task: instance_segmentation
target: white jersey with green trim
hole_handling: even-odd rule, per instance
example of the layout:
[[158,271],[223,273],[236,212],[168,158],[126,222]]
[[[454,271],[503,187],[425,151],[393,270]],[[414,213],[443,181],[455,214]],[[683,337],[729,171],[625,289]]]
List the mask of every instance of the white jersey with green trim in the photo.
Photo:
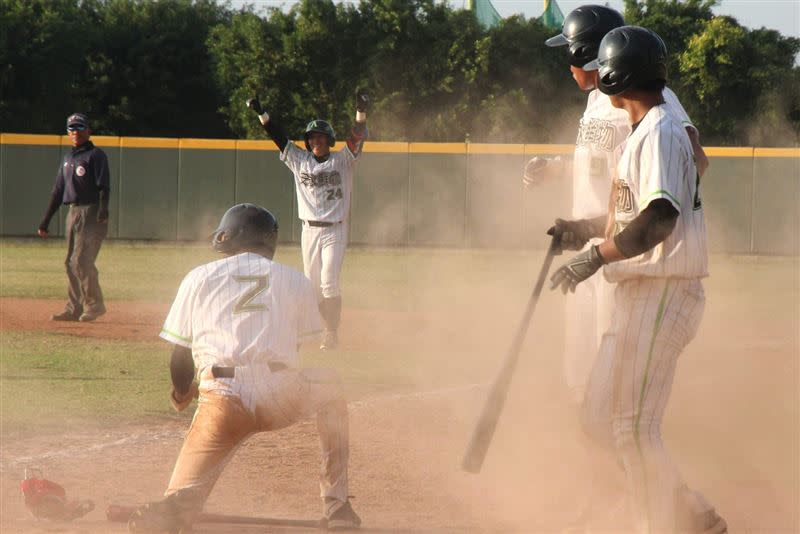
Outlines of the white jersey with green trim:
[[311,152],[301,149],[290,140],[279,157],[293,173],[298,201],[298,217],[303,220],[336,223],[346,221],[349,213],[356,157],[347,145],[337,152],[331,152],[329,157],[323,162],[317,161]]
[[619,233],[655,199],[666,199],[678,210],[679,216],[673,231],[663,242],[644,254],[604,266],[606,280],[614,282],[640,277],[677,278],[701,278],[708,275],[708,265],[705,222],[699,190],[699,178],[694,161],[693,150],[680,117],[664,104],[652,107],[628,138],[617,168],[617,178],[614,183],[614,218],[613,235]]
[[182,281],[160,335],[165,340],[192,350],[195,366],[199,370],[209,365],[231,366],[263,365],[269,362],[282,362],[291,367],[298,367],[297,347],[303,341],[314,337],[321,332],[321,322],[315,292],[310,281],[299,271],[254,253],[245,252],[196,267]]
[[[606,214],[608,210],[608,201],[615,169],[624,148],[625,142],[631,131],[630,117],[626,111],[613,106],[608,96],[596,89],[589,93],[586,110],[580,120],[573,160],[573,218],[591,218]],[[695,128],[677,97],[669,88],[665,88],[662,93],[666,105],[679,119],[684,126]]]

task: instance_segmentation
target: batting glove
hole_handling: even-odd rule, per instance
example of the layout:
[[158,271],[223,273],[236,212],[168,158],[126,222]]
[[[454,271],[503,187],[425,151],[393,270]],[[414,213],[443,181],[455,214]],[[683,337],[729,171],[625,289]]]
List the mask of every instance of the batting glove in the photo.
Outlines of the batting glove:
[[359,91],[356,96],[356,111],[366,113],[368,110],[370,100],[369,95],[365,92]]
[[552,236],[557,232],[561,234],[560,246],[561,250],[581,250],[592,237],[594,237],[595,230],[590,220],[582,219],[569,221],[558,218],[555,223],[546,233]]
[[561,169],[561,157],[549,158],[535,156],[527,163],[524,170],[522,181],[526,188],[540,185],[542,182],[558,173]]
[[563,293],[565,294],[569,291],[574,293],[577,284],[587,279],[596,273],[605,262],[599,252],[599,247],[595,245],[584,252],[576,256],[566,264],[561,267],[555,272],[551,278],[551,290],[555,289],[560,286]]
[[261,106],[260,100],[257,95],[255,97],[247,100],[246,103],[247,107],[251,109],[258,115],[262,115],[264,112]]

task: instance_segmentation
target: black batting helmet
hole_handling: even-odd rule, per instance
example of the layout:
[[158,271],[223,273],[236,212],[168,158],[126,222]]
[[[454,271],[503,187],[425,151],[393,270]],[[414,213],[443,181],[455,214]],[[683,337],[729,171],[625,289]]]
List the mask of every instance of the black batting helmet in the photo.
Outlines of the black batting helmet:
[[217,229],[212,235],[212,247],[219,253],[232,254],[252,248],[267,246],[274,251],[276,246],[278,225],[276,218],[265,208],[251,203],[242,203],[234,206],[227,210],[220,222]]
[[599,69],[599,79],[598,88],[607,95],[617,95],[633,87],[649,82],[661,81],[665,82],[667,78],[667,50],[663,40],[654,32],[645,28],[634,26],[624,26],[610,31],[601,41],[598,58],[584,66],[584,70],[592,70]]
[[597,57],[600,43],[602,39],[610,30],[625,25],[624,19],[621,14],[615,10],[605,6],[597,5],[586,5],[577,8],[568,14],[564,20],[561,33],[546,40],[545,45],[552,47],[569,45],[570,64],[577,67],[581,67]]
[[329,146],[332,148],[335,144],[335,133],[333,127],[326,120],[316,119],[307,124],[304,135],[305,145],[308,151],[312,151],[308,141],[311,133],[316,132],[327,135]]

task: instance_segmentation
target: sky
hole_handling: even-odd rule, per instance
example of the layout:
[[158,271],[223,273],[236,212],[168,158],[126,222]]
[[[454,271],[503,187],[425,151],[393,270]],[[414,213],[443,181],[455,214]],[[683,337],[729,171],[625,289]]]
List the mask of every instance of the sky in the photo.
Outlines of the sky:
[[[716,14],[733,16],[741,24],[750,28],[766,27],[777,30],[784,35],[800,38],[800,0],[721,0],[713,10]],[[506,17],[519,12],[529,18],[541,16],[543,8],[543,0],[491,0],[501,16]],[[621,11],[625,10],[623,0],[556,0],[564,14],[581,5],[589,3],[606,4]],[[292,0],[232,0],[233,7],[237,7],[247,3],[256,6],[274,7],[287,6],[292,4]],[[455,7],[462,7],[466,5],[466,0],[446,0]]]

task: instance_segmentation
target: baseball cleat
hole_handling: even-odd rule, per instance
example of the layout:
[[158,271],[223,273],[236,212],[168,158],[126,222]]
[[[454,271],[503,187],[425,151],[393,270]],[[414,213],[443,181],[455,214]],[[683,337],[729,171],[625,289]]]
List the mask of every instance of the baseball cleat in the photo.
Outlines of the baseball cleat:
[[696,517],[694,533],[703,534],[727,534],[728,530],[726,521],[712,509]]
[[79,321],[79,315],[71,312],[65,311],[58,314],[51,315],[51,320],[56,321]]
[[127,524],[129,532],[140,534],[179,534],[182,526],[180,521],[175,513],[174,508],[165,502],[156,502],[143,505],[136,509],[130,517]]
[[349,501],[347,501],[337,508],[327,517],[327,530],[347,530],[358,529],[361,524],[361,519],[354,511]]
[[91,322],[95,320],[100,316],[106,313],[105,308],[95,311],[87,311],[80,315],[77,321],[84,322]]
[[319,348],[324,351],[333,350],[337,349],[339,344],[337,331],[333,331],[325,330],[323,340]]

